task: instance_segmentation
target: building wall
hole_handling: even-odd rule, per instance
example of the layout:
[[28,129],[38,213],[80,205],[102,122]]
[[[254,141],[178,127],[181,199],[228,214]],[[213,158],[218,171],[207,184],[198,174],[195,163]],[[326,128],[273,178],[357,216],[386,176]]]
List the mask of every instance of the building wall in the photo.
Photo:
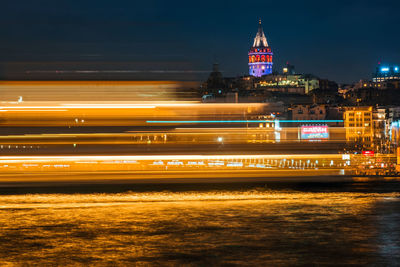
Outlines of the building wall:
[[305,83],[305,93],[307,94],[313,90],[318,89],[320,85],[319,82],[320,81],[316,79],[312,79],[310,80],[306,80]]
[[324,120],[326,117],[326,109],[325,105],[293,105],[292,108],[292,119],[295,120]]
[[345,109],[344,116],[344,124],[346,131],[346,140],[349,142],[354,142],[362,144],[365,148],[370,149],[372,145],[374,135],[373,128],[373,107],[350,107]]
[[291,75],[289,74],[284,74],[282,75],[271,75],[265,76],[255,83],[255,88],[260,89],[264,89],[269,91],[287,93],[307,94],[311,91],[319,87],[319,80],[316,78],[304,77],[304,75],[298,74]]
[[387,80],[400,79],[400,67],[398,66],[378,66],[376,70],[376,72],[373,78],[373,82],[382,82]]

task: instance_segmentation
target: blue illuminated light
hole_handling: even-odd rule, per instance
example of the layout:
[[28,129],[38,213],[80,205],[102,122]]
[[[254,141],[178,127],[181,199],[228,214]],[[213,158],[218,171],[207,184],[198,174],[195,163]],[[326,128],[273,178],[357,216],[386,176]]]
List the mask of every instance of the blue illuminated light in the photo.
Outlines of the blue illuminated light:
[[399,67],[395,67],[394,69],[397,73],[399,71]]
[[381,71],[384,72],[388,72],[389,70],[389,68],[388,67],[385,67],[381,68]]
[[153,124],[159,124],[164,123],[169,124],[173,123],[174,124],[182,124],[180,123],[189,124],[211,123],[258,123],[273,122],[278,123],[276,122],[283,123],[341,123],[344,121],[342,120],[280,120],[276,121],[274,120],[224,120],[220,121],[212,120],[206,120],[204,121],[146,121],[146,123]]

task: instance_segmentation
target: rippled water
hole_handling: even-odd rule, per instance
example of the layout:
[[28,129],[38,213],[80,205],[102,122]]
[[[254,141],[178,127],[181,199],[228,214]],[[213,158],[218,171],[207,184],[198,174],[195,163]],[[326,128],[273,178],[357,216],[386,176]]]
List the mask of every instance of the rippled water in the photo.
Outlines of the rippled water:
[[285,190],[248,189],[244,190],[213,190],[168,192],[164,191],[156,192],[97,193],[83,194],[25,194],[0,196],[0,265],[21,265],[25,264],[46,265],[196,265],[242,265],[261,266],[325,264],[332,265],[366,264],[375,265],[397,265],[400,261],[400,193],[389,190],[385,192],[308,192],[296,190]]

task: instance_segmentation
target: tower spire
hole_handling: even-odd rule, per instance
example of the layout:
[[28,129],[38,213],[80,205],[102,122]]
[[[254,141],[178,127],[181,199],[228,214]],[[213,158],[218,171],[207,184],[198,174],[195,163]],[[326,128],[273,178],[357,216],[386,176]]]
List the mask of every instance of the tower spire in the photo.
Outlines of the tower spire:
[[250,49],[248,54],[249,58],[249,74],[256,77],[260,77],[264,75],[272,74],[273,58],[273,54],[271,48],[270,48],[263,30],[261,17],[259,21],[258,29],[253,45]]
[[265,35],[262,26],[262,22],[260,17],[259,22],[259,24],[258,31],[254,40],[253,47],[267,47],[269,46]]

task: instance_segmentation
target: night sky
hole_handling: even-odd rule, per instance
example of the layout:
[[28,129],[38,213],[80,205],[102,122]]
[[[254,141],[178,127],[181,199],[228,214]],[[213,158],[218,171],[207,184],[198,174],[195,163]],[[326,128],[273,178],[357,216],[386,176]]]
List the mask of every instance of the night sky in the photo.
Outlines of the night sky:
[[[274,53],[275,70],[281,70],[282,65],[288,61],[295,66],[298,73],[310,73],[339,82],[350,82],[365,78],[370,79],[377,63],[400,63],[400,23],[399,19],[400,1],[344,1],[340,0],[332,1],[184,1],[149,0],[143,1],[100,0],[62,1],[3,0],[0,11],[0,73],[3,79],[26,79],[38,73],[44,73],[51,76],[54,71],[72,71],[102,70],[105,74],[110,70],[127,70],[135,72],[157,71],[180,75],[185,79],[200,79],[208,75],[214,61],[218,61],[225,77],[247,74],[247,54],[257,30],[258,18],[262,19],[265,33]],[[102,79],[100,72],[97,78]]]

